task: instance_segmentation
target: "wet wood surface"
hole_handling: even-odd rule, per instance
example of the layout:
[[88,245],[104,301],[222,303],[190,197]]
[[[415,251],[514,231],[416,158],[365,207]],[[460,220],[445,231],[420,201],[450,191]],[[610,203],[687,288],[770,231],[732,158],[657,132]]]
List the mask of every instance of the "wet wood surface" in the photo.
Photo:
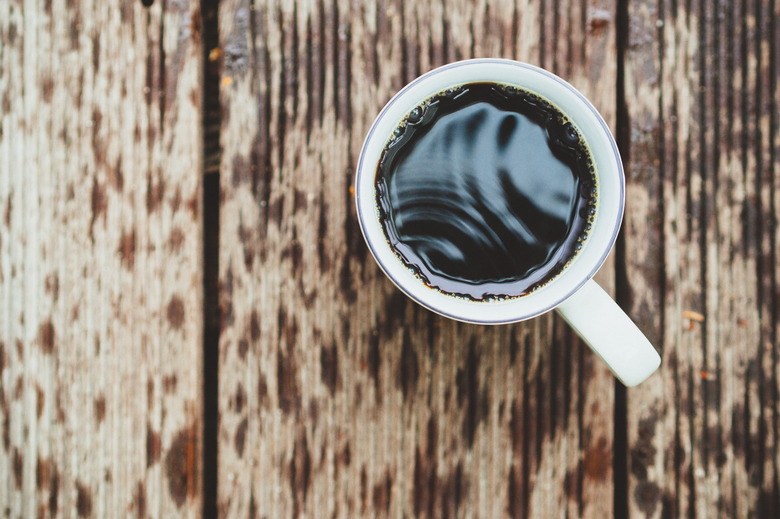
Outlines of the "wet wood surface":
[[[780,5],[776,0],[501,0],[368,0],[170,0],[120,1],[8,0],[0,9],[0,517],[776,517],[780,514],[778,408],[780,293],[780,165],[778,160]],[[519,59],[548,69],[567,79],[590,99],[616,134],[628,175],[626,217],[615,253],[597,276],[663,353],[662,370],[638,388],[624,389],[554,313],[512,326],[484,327],[453,323],[411,303],[382,275],[361,239],[351,188],[362,139],[382,105],[413,77],[447,62],[486,56]]]

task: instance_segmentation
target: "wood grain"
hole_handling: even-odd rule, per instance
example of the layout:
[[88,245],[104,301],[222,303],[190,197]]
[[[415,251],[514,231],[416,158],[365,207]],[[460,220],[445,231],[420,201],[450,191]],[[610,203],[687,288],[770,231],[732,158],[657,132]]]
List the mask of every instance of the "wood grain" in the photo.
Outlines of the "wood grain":
[[197,1],[160,1],[147,8],[140,2],[29,0],[0,2],[0,264],[0,513],[4,517],[192,517],[200,514],[200,468],[202,313],[201,160],[201,54]]
[[664,369],[639,390],[628,392],[630,505],[631,517],[776,517],[780,511],[778,432],[778,224],[778,62],[780,5],[773,1],[661,1],[628,3],[628,36],[625,64],[625,97],[628,116],[629,172],[626,231],[626,266],[631,314],[663,348]]
[[[231,0],[219,4],[220,48],[210,54],[221,60],[222,143],[219,270],[222,327],[219,348],[218,504],[220,517],[379,516],[449,517],[610,516],[612,511],[613,377],[553,314],[523,324],[488,328],[455,323],[429,313],[406,299],[380,272],[362,242],[350,189],[363,137],[382,105],[409,80],[438,65],[473,56],[502,56],[524,60],[556,71],[588,95],[612,124],[616,115],[615,3],[604,1],[431,2],[314,0],[290,2]],[[614,284],[609,265],[603,276],[608,287]]]

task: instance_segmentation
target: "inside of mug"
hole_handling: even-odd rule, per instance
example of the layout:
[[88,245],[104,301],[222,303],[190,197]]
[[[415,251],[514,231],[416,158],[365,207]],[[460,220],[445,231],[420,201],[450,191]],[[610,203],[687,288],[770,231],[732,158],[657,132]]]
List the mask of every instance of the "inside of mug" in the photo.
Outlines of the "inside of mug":
[[[401,90],[382,110],[367,135],[359,161],[356,182],[356,200],[361,228],[371,251],[382,269],[397,286],[413,299],[435,312],[462,321],[489,324],[512,322],[529,318],[550,310],[573,293],[594,275],[605,259],[615,241],[622,216],[624,195],[624,178],[617,148],[608,128],[593,106],[568,83],[548,72],[533,66],[508,60],[479,59],[459,62],[444,66],[420,77]],[[390,245],[382,227],[376,202],[375,182],[377,165],[390,136],[401,120],[422,101],[446,89],[473,82],[489,82],[511,85],[538,95],[556,106],[575,125],[590,151],[595,170],[598,193],[596,211],[591,231],[582,249],[559,275],[547,284],[527,295],[503,300],[477,301],[440,292],[427,286],[399,259]]]

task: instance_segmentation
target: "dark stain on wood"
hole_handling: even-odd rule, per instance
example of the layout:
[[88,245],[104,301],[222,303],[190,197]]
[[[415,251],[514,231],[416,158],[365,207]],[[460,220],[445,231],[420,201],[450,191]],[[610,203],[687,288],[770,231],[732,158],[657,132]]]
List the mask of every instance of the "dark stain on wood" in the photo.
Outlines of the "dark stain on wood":
[[323,273],[329,273],[332,264],[328,236],[328,227],[327,216],[329,209],[329,205],[324,199],[323,193],[321,191],[319,198],[318,232],[317,234],[318,238],[317,245],[320,271]]
[[163,390],[165,394],[172,394],[176,391],[178,380],[176,372],[169,375],[164,375],[162,380]]
[[134,261],[136,246],[136,236],[135,227],[130,231],[124,232],[120,239],[118,251],[120,258],[121,258],[123,267],[129,271],[132,271],[134,265]]
[[97,219],[105,215],[108,203],[107,200],[105,186],[100,183],[96,176],[93,180],[91,195],[91,201],[92,215],[90,223],[90,236],[94,242],[94,226]]
[[306,432],[303,427],[299,427],[298,429],[290,463],[290,487],[294,497],[293,507],[294,507],[293,517],[298,517],[302,506],[306,501],[311,479],[312,462]]
[[45,393],[41,387],[37,383],[35,387],[36,399],[36,415],[39,420],[41,419],[45,405]]
[[189,198],[186,203],[186,207],[190,214],[193,219],[197,217],[200,211],[200,198],[196,192]]
[[95,31],[92,36],[92,62],[94,70],[96,71],[99,69],[100,59],[100,52],[101,48],[100,41],[100,32]]
[[656,453],[656,449],[653,443],[655,435],[655,430],[658,419],[657,413],[654,410],[650,415],[640,420],[638,427],[637,437],[634,445],[630,451],[630,464],[632,474],[640,481],[646,480],[648,467],[654,463]]
[[233,291],[233,275],[232,266],[229,265],[226,272],[224,282],[220,282],[219,296],[220,316],[221,326],[223,330],[233,325],[235,319],[233,309],[233,303],[232,299]]
[[300,390],[297,377],[298,372],[294,356],[292,352],[288,353],[280,350],[277,355],[277,394],[280,410],[285,414],[289,414],[300,408]]
[[567,471],[563,484],[564,493],[569,499],[581,504],[582,499],[580,490],[581,486],[581,476],[580,478],[581,471],[577,469]]
[[234,446],[239,458],[243,457],[246,436],[248,425],[248,421],[247,417],[244,417],[238,426],[235,433],[234,440]]
[[290,259],[291,261],[293,273],[296,275],[300,272],[300,267],[302,263],[303,251],[302,247],[299,241],[293,239],[281,252],[281,260]]
[[250,336],[252,341],[256,341],[260,338],[260,334],[261,330],[260,329],[259,318],[256,310],[252,310],[250,320]]
[[412,344],[409,329],[404,329],[402,342],[401,355],[396,378],[396,386],[402,391],[405,401],[414,394],[417,384],[419,376],[419,364],[417,354]]
[[330,392],[331,396],[333,395],[340,384],[340,379],[338,365],[338,354],[335,347],[333,345],[329,346],[321,345],[320,352],[320,357],[321,379]]
[[249,347],[249,342],[245,339],[240,339],[238,343],[238,352],[239,358],[243,361],[245,361],[248,353]]
[[5,401],[3,401],[4,407],[3,411],[2,434],[2,439],[3,447],[4,451],[8,452],[10,445],[10,414],[8,408],[8,403]]
[[13,396],[15,400],[22,400],[24,393],[24,380],[22,375],[17,375],[14,391],[14,396]]
[[510,415],[509,427],[511,433],[512,451],[517,457],[521,454],[523,445],[525,421],[522,410],[522,402],[514,399]]
[[172,328],[178,330],[182,328],[185,320],[185,307],[183,301],[179,295],[175,294],[171,298],[168,304],[166,313],[168,321]]
[[393,479],[388,468],[388,470],[386,470],[383,478],[374,485],[372,495],[373,503],[373,507],[376,511],[385,512],[389,511],[393,487]]
[[185,236],[183,232],[180,227],[175,227],[171,232],[168,240],[170,248],[172,252],[178,252],[181,248],[185,240]]
[[[10,113],[11,109],[11,102],[7,90],[4,94],[2,104],[3,112],[6,113]],[[5,224],[8,224],[7,220]],[[0,131],[0,135],[2,134]],[[9,197],[10,199],[10,194]]]
[[606,438],[601,437],[592,448],[585,451],[582,461],[584,473],[584,477],[592,480],[603,481],[608,477],[612,466],[612,449],[608,444]]
[[401,322],[405,313],[406,305],[408,301],[408,297],[399,290],[394,288],[384,299],[383,318],[384,322],[382,335],[386,337],[390,337],[394,335],[395,331],[401,328]]
[[151,424],[147,424],[146,441],[146,464],[147,468],[150,467],[159,461],[161,456],[161,439],[159,434],[152,429]]
[[97,107],[93,107],[92,119],[91,120],[92,147],[96,166],[103,167],[106,161],[107,147],[104,139],[101,139],[100,132],[103,114]]
[[106,410],[106,398],[102,395],[94,399],[94,412],[96,420],[98,425],[102,424],[105,418]]
[[281,225],[284,207],[284,197],[278,195],[275,199],[268,204],[267,209],[268,221],[273,224],[277,227],[281,227]]
[[362,466],[360,472],[359,487],[360,505],[360,511],[368,509],[368,486],[367,475],[366,471],[365,466]]
[[307,193],[303,191],[296,188],[294,191],[294,195],[293,199],[295,212],[305,212],[308,207],[308,198]]
[[9,46],[13,46],[19,33],[17,27],[16,23],[10,21],[8,27],[7,37],[6,41],[8,42]]
[[120,3],[120,19],[122,23],[128,23],[128,24],[133,22],[133,12],[134,14],[133,2],[128,1],[124,1]]
[[735,457],[744,457],[746,452],[746,439],[748,436],[748,428],[749,420],[746,419],[745,408],[744,404],[740,403],[736,403],[732,409],[731,432],[731,444]]
[[256,249],[259,245],[255,236],[257,233],[250,228],[244,225],[243,222],[239,222],[238,229],[238,236],[241,241],[244,255],[244,264],[247,272],[252,272],[254,264],[254,258],[256,253]]
[[469,344],[465,366],[459,368],[456,375],[457,397],[459,406],[464,409],[462,428],[462,434],[470,448],[472,447],[478,425],[486,419],[488,414],[488,393],[486,387],[480,393],[478,372],[480,361],[480,356],[476,348],[475,339],[472,339]]
[[177,213],[181,207],[182,201],[181,187],[177,186],[174,192],[173,196],[170,197],[169,204],[170,208],[173,213]]
[[64,424],[66,419],[65,408],[63,401],[63,393],[64,392],[60,391],[56,393],[55,401],[56,415],[56,422],[60,424]]
[[357,293],[353,285],[353,281],[349,257],[345,257],[342,263],[342,266],[339,272],[339,283],[341,294],[348,303],[354,302],[357,296]]
[[438,432],[438,427],[435,417],[431,416],[428,421],[427,428],[426,449],[423,453],[418,445],[415,454],[415,461],[413,473],[414,488],[413,493],[414,509],[416,517],[435,517],[435,506],[437,499],[437,495],[443,484],[438,475],[438,467],[436,455],[436,451]]
[[510,366],[514,366],[518,355],[520,351],[520,345],[513,327],[510,329],[509,336],[509,354]]
[[59,278],[57,273],[53,272],[46,277],[45,284],[45,289],[47,294],[51,296],[52,299],[55,303],[58,299],[59,291]]
[[265,375],[261,372],[258,372],[258,377],[257,392],[258,404],[260,408],[264,407],[267,401],[268,391],[268,387]]
[[43,352],[48,355],[52,354],[56,345],[56,335],[54,325],[49,317],[47,320],[40,324],[38,332],[38,343],[42,349]]
[[337,452],[335,456],[335,463],[337,467],[349,467],[351,464],[351,446],[349,440],[347,440],[344,445],[342,449]]
[[247,400],[247,395],[243,385],[240,381],[237,386],[235,394],[233,399],[232,406],[236,413],[240,415],[243,411],[245,404]]
[[80,481],[76,485],[77,489],[76,510],[77,508],[78,517],[85,517],[83,518],[91,517],[92,513],[92,498],[90,489]]
[[[249,508],[248,513],[248,519],[256,519],[257,515],[257,510],[253,492],[250,492]],[[227,514],[220,514],[221,516],[225,516]]]
[[637,482],[633,495],[635,503],[639,509],[643,511],[646,515],[646,517],[652,517],[661,498],[661,489],[653,481],[642,480]]
[[58,476],[56,475],[57,469],[52,460],[50,459],[45,459],[39,456],[36,465],[36,488],[40,491],[44,491],[47,487],[51,488],[52,483],[56,480],[58,480]]
[[777,488],[777,483],[775,483],[774,489],[761,488],[756,502],[749,515],[762,518],[774,518],[778,517],[778,511],[780,511],[780,493]]
[[114,165],[110,167],[107,172],[108,179],[109,183],[116,191],[121,192],[123,191],[124,183],[124,175],[122,167],[121,156],[118,156],[115,160]]
[[464,497],[468,492],[468,487],[467,480],[464,480],[462,462],[458,461],[455,469],[445,476],[442,481],[441,494],[443,516],[448,517],[454,517],[459,515],[458,511]]
[[146,518],[146,493],[145,486],[143,480],[138,480],[133,495],[133,501],[134,507],[137,517],[142,518]]
[[22,454],[18,448],[14,448],[12,458],[12,467],[14,483],[17,490],[21,490],[23,481],[23,459]]
[[194,497],[197,490],[197,475],[198,465],[196,457],[197,431],[196,423],[194,423],[189,427],[182,429],[176,434],[167,453],[165,461],[165,472],[168,482],[168,486],[170,494],[177,506],[181,508],[189,497]]
[[[511,517],[527,517],[527,511],[523,514],[523,501],[521,498],[520,490],[522,489],[522,484],[520,477],[515,469],[515,465],[513,463],[510,467],[509,473],[506,480],[507,484],[507,494],[506,513]],[[567,480],[569,479],[569,475],[567,473]]]
[[165,182],[163,178],[159,178],[157,182],[153,182],[151,175],[147,180],[146,203],[147,210],[149,214],[154,213],[159,207],[164,197],[166,186]]
[[41,83],[41,96],[42,100],[46,103],[51,103],[53,95],[54,82],[51,76],[46,76]]
[[[4,213],[4,222],[6,227],[10,229],[12,210],[14,197],[13,196],[14,194],[12,190],[8,195],[6,201],[6,207]],[[10,112],[10,106],[9,106],[5,113]]]
[[51,471],[50,469],[49,492],[49,496],[48,505],[50,516],[55,516],[57,512],[58,507],[59,482],[60,478],[59,471],[54,463],[50,463]]
[[436,466],[435,459],[429,468],[423,461],[419,446],[418,446],[415,452],[415,460],[413,474],[413,493],[414,511],[416,517],[421,517],[425,511],[426,516],[432,516],[432,511],[435,487],[435,469]]
[[5,347],[5,343],[1,341],[0,342],[0,380],[2,380],[2,376],[6,366],[7,361]]

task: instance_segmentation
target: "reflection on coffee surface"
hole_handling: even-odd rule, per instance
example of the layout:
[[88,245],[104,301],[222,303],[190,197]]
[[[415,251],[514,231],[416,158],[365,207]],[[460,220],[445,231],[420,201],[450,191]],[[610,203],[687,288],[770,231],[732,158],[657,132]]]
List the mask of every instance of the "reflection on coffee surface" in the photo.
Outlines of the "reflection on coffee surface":
[[492,83],[470,83],[438,93],[414,108],[395,129],[382,154],[375,177],[380,217],[387,239],[399,258],[430,287],[448,294],[479,300],[505,299],[525,295],[555,278],[582,247],[595,215],[597,191],[591,156],[578,131],[554,105],[534,94],[511,86]]

